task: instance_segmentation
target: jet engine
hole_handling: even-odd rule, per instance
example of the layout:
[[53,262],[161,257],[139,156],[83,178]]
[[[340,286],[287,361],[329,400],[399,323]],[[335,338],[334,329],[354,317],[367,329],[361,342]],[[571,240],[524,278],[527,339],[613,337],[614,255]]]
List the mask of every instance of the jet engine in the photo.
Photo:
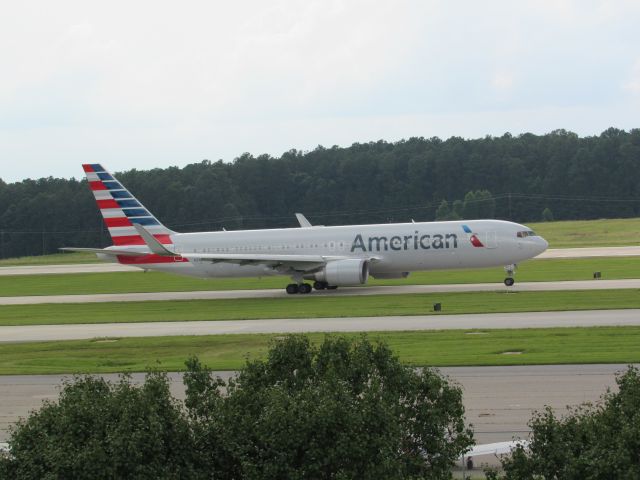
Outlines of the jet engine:
[[322,271],[315,273],[313,277],[316,281],[325,282],[330,285],[337,286],[362,285],[367,282],[369,274],[369,264],[367,260],[361,259],[344,259],[338,260],[330,261]]

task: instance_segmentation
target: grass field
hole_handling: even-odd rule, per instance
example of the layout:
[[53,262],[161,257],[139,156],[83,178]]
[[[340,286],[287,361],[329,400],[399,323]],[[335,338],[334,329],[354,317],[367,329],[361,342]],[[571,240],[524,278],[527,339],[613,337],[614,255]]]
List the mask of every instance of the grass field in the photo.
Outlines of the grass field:
[[4,259],[0,259],[0,267],[5,266],[25,266],[48,265],[77,264],[96,263],[100,263],[95,254],[74,252],[75,253],[60,253],[41,256],[33,256],[13,258]]
[[479,292],[402,295],[307,297],[296,296],[279,298],[238,299],[175,301],[126,302],[28,305],[0,306],[0,326],[17,325],[103,323],[119,322],[124,323],[167,321],[235,320],[278,318],[309,318],[361,316],[414,315],[434,314],[433,303],[441,303],[443,311],[437,315],[448,314],[611,309],[640,308],[640,291],[632,288],[618,290],[527,292]]
[[582,221],[567,221],[532,223],[526,224],[549,242],[549,248],[593,247],[600,246],[617,246],[640,245],[640,217],[630,219],[609,219]]
[[[386,341],[403,362],[414,365],[449,366],[552,364],[575,363],[640,363],[640,327],[594,327],[590,328],[558,328],[548,329],[394,332],[374,332],[369,334],[370,338]],[[184,360],[193,355],[198,355],[203,362],[215,370],[234,370],[242,366],[246,358],[262,357],[274,335],[222,335],[218,336],[202,336],[160,337],[10,344],[0,344],[0,374],[93,373],[144,371],[150,367],[170,371],[184,370]],[[320,342],[324,334],[311,334],[313,342]]]
[[[289,282],[288,277],[275,277],[236,279],[215,279],[205,280],[155,272],[141,272],[132,272],[49,275],[34,275],[0,276],[0,296],[49,295],[142,292],[222,290],[282,288]],[[531,260],[521,265],[516,276],[517,282],[536,281],[585,280],[592,279],[593,272],[600,271],[604,279],[640,278],[640,257],[627,257]],[[397,280],[380,280],[370,279],[369,285],[441,284],[468,283],[495,283],[498,287],[506,275],[501,267],[487,269],[435,271],[429,272],[414,272],[407,279]]]

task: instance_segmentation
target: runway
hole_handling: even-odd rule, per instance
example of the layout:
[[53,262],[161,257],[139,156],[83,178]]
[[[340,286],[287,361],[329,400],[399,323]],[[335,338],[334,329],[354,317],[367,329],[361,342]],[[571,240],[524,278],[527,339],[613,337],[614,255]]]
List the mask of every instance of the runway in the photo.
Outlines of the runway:
[[[0,276],[11,275],[32,275],[55,274],[90,273],[127,272],[139,271],[139,268],[113,263],[96,263],[94,264],[43,265],[29,266],[14,266],[0,267]],[[623,246],[621,247],[593,247],[581,248],[549,249],[541,254],[535,259],[574,258],[603,257],[628,256],[640,256],[640,246]]]
[[[348,296],[418,294],[456,292],[528,292],[576,290],[640,289],[640,279],[625,279],[619,280],[558,281],[554,282],[525,282],[517,283],[511,288],[499,283],[423,285],[372,286],[358,287],[342,287],[337,290],[313,291],[310,296]],[[231,290],[172,292],[71,295],[33,296],[0,297],[0,305],[20,305],[74,303],[133,302],[179,300],[203,300],[257,298],[290,298],[283,289],[266,289],[248,290]]]
[[19,275],[71,274],[84,273],[100,273],[123,272],[140,272],[138,268],[125,265],[121,265],[117,263],[106,263],[87,264],[46,265],[22,266],[12,266],[0,267],[0,276]]
[[274,319],[250,320],[123,323],[52,325],[8,326],[0,327],[0,343],[19,342],[73,340],[109,337],[135,337],[275,333],[343,332],[439,330],[460,329],[502,329],[608,326],[640,326],[640,309],[622,310],[502,313],[451,315],[434,314],[418,316],[355,317],[333,318]]
[[[515,436],[526,437],[529,431],[527,424],[533,410],[540,410],[547,404],[560,413],[565,412],[565,405],[577,405],[584,402],[597,400],[605,391],[607,387],[615,388],[615,373],[625,370],[626,365],[548,365],[543,366],[487,367],[459,367],[441,368],[440,370],[462,386],[467,421],[473,424],[477,444],[511,440]],[[44,399],[55,400],[59,393],[58,387],[67,376],[55,375],[38,375],[34,376],[0,376],[0,443],[8,439],[8,426],[38,407]],[[181,374],[174,373],[170,375],[172,394],[177,398],[184,398]],[[224,378],[228,378],[233,372],[218,372]],[[140,382],[143,374],[134,374],[133,379]],[[102,375],[111,380],[117,379],[117,375]]]
[[622,246],[618,247],[585,247],[575,248],[553,249],[549,249],[536,257],[536,259],[575,258],[604,257],[635,256],[640,256],[640,246]]

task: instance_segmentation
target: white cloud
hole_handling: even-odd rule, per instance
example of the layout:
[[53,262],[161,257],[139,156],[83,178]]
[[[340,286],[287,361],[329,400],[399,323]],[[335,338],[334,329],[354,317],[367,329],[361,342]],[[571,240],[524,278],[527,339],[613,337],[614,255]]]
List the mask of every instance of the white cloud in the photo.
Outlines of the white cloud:
[[494,88],[498,90],[509,90],[513,87],[514,83],[514,77],[513,73],[506,71],[497,71],[493,76],[491,83]]
[[624,85],[624,88],[632,94],[640,96],[640,57],[635,63],[632,69],[630,77]]

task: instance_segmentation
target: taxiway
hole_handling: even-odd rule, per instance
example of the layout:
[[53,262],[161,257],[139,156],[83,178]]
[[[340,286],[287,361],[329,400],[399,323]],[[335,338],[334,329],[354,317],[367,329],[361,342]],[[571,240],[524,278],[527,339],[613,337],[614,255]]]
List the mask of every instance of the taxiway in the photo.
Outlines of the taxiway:
[[[632,289],[640,289],[640,279],[562,281],[546,282],[520,282],[511,287],[496,283],[424,285],[373,286],[355,287],[342,287],[337,290],[313,291],[310,296],[345,296],[413,294],[456,292],[485,292],[489,291],[506,292],[531,292],[538,291]],[[291,297],[282,289],[247,289],[245,290],[225,290],[169,292],[103,294],[80,294],[68,295],[0,297],[0,305],[24,305],[62,303],[138,302],[172,300],[202,300],[256,298],[282,298]]]
[[[452,329],[501,329],[612,326],[640,326],[640,309],[622,310],[592,310],[580,311],[501,313],[452,315],[434,314],[418,316],[355,317],[321,318],[201,321],[82,324],[12,326],[0,326],[0,342],[20,342],[74,340],[110,337],[146,337],[155,336],[243,334],[273,333],[346,332],[439,330]],[[426,310],[432,305],[425,305]]]
[[[615,374],[624,370],[627,365],[546,365],[541,366],[483,367],[447,367],[439,370],[462,386],[467,421],[474,426],[476,440],[478,444],[510,440],[514,437],[526,438],[529,432],[527,424],[533,411],[543,409],[546,404],[559,413],[565,412],[565,405],[576,405],[586,402],[595,402],[609,387],[615,390]],[[55,375],[38,375],[0,376],[0,443],[8,439],[8,426],[40,406],[43,400],[55,400],[58,396],[60,383],[71,376]],[[185,398],[181,374],[173,372],[170,376],[172,394],[177,398]],[[142,381],[144,374],[133,374],[133,381]],[[228,378],[233,372],[217,372],[221,377]],[[102,375],[109,380],[117,380],[117,375]]]

